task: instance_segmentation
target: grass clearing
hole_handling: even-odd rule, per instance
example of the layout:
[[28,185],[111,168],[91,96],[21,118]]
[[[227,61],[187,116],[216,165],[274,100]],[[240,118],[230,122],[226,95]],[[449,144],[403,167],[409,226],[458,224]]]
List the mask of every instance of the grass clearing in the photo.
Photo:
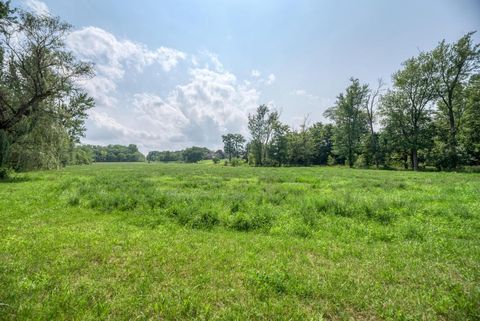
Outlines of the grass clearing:
[[207,164],[96,164],[91,166],[70,167],[63,170],[22,174],[14,180],[0,184],[0,320],[99,320],[155,319],[176,320],[442,320],[479,320],[480,316],[480,174],[399,172],[332,168],[269,168],[229,167]]

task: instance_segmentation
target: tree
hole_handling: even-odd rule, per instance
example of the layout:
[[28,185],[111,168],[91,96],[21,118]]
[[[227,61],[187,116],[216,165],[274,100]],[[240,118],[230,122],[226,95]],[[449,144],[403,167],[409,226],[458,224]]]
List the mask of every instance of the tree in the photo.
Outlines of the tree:
[[226,135],[222,135],[222,139],[224,144],[224,150],[225,154],[227,154],[230,162],[232,161],[232,157],[238,158],[243,154],[244,150],[244,145],[246,141],[244,137],[240,134],[228,134]]
[[208,149],[203,147],[199,147],[193,146],[195,147],[188,148],[184,150],[183,155],[184,161],[188,163],[195,163],[205,158],[208,152]]
[[275,166],[281,166],[287,164],[288,160],[289,143],[288,138],[290,131],[289,126],[281,123],[280,121],[276,121],[273,125],[273,132],[272,137],[270,143],[268,147],[269,163]]
[[332,124],[323,124],[319,122],[314,124],[309,129],[312,140],[313,145],[312,158],[312,163],[316,165],[327,165],[329,156],[333,155],[332,154],[333,144],[333,136],[334,128]]
[[438,106],[439,115],[447,120],[448,128],[448,133],[446,141],[446,148],[445,152],[448,159],[447,163],[450,168],[455,168],[458,164],[458,141],[457,136],[461,123],[465,105],[461,102],[463,89],[468,82],[471,75],[480,69],[480,44],[474,44],[472,38],[474,32],[470,32],[461,38],[454,44],[447,44],[444,39],[431,53],[435,69],[436,87],[436,93],[440,99]]
[[376,120],[376,113],[377,105],[385,84],[380,78],[377,85],[376,90],[370,90],[367,98],[367,102],[365,105],[366,117],[368,125],[369,133],[367,140],[366,148],[364,150],[366,165],[369,166],[372,161],[378,169],[379,165],[379,153],[378,136],[375,132],[374,128]]
[[334,137],[335,145],[335,149],[338,154],[346,158],[349,166],[353,167],[357,155],[359,151],[361,137],[366,133],[367,127],[365,107],[369,90],[367,85],[361,85],[358,79],[350,78],[351,84],[346,90],[345,94],[341,93],[337,98],[336,104],[325,112],[325,116],[334,121],[335,125],[335,133]]
[[297,131],[291,131],[289,135],[289,163],[292,165],[308,166],[311,165],[312,158],[314,145],[311,134],[307,126],[307,118],[305,117],[303,122],[300,126],[300,129]]
[[435,87],[434,71],[432,62],[428,55],[422,53],[418,57],[409,59],[403,63],[404,68],[393,75],[394,90],[389,92],[383,97],[381,106],[383,118],[383,124],[389,128],[390,132],[396,133],[402,137],[402,145],[408,148],[411,157],[412,169],[416,171],[419,165],[418,156],[418,150],[426,146],[431,140],[431,111],[430,107],[435,96],[434,85]]
[[[0,2],[0,135],[0,147],[2,166],[9,158],[9,150],[13,148],[18,152],[29,149],[19,146],[22,142],[27,143],[33,140],[23,137],[32,133],[37,126],[42,126],[46,130],[54,127],[60,135],[66,134],[72,142],[78,141],[85,129],[83,125],[86,117],[86,110],[93,107],[94,101],[77,84],[77,80],[93,76],[92,65],[77,60],[72,53],[65,49],[64,40],[72,27],[58,18],[47,15],[38,15],[18,10],[10,10],[7,2]],[[42,141],[47,145],[40,144],[35,147],[40,156],[40,145],[50,149],[50,144],[59,143],[58,139]]]
[[279,113],[276,111],[272,111],[265,105],[260,105],[257,109],[255,114],[252,115],[248,114],[248,126],[252,139],[249,148],[254,161],[252,162],[257,166],[268,165],[268,146],[271,139],[273,131],[279,120]]
[[476,74],[470,78],[469,84],[466,87],[464,92],[465,98],[465,105],[464,120],[462,128],[460,132],[460,141],[465,148],[468,159],[468,165],[480,165],[480,74]]

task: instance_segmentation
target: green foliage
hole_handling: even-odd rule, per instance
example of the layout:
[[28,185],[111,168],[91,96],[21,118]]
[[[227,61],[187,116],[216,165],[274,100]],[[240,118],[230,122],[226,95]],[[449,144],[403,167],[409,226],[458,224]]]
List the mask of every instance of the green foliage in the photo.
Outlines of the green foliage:
[[203,147],[198,147],[194,146],[186,149],[183,152],[183,160],[187,163],[195,163],[202,160],[207,158],[209,151],[207,148]]
[[279,120],[279,113],[276,111],[272,111],[267,105],[260,105],[257,109],[255,114],[248,115],[248,126],[252,140],[249,145],[249,157],[256,166],[268,165],[272,165],[269,154],[269,147],[272,140],[275,140],[275,134],[283,133],[283,131],[277,130],[281,124]]
[[442,151],[445,156],[445,165],[448,169],[457,167],[459,160],[459,153],[458,134],[462,129],[463,117],[465,106],[463,89],[467,85],[472,74],[478,73],[480,66],[480,44],[474,44],[472,37],[475,32],[470,32],[452,44],[447,44],[443,39],[431,53],[432,60],[435,67],[436,87],[436,92],[439,98],[437,116],[439,123],[444,125],[442,129],[445,133],[442,138],[443,146],[445,146]]
[[12,172],[10,168],[4,166],[0,166],[0,182],[1,180],[5,180],[11,177]]
[[305,124],[297,131],[280,122],[279,113],[264,105],[259,106],[254,114],[247,116],[251,139],[247,146],[248,164],[262,166],[347,164],[351,167],[399,168],[418,170],[422,168],[453,169],[461,165],[474,165],[479,164],[477,119],[478,73],[480,69],[480,45],[473,42],[474,32],[470,32],[451,45],[443,41],[434,49],[406,60],[399,71],[392,75],[393,88],[384,93],[384,83],[380,79],[375,90],[353,78],[349,87],[337,97],[336,104],[325,112],[325,116],[332,120],[333,124],[323,125],[319,123],[309,128]]
[[367,132],[367,116],[365,112],[365,105],[367,104],[368,86],[360,84],[358,79],[350,78],[351,84],[346,90],[345,94],[341,93],[338,97],[334,107],[329,108],[324,114],[336,123],[334,137],[335,144],[334,147],[337,154],[345,158],[349,166],[353,167],[356,158],[360,150],[360,144],[362,136]]
[[432,140],[432,132],[431,105],[435,97],[435,89],[434,66],[428,54],[422,53],[418,57],[407,60],[404,64],[404,68],[393,75],[394,85],[394,89],[390,91],[383,97],[381,105],[381,111],[383,118],[383,124],[391,134],[391,136],[397,136],[396,140],[400,140],[396,148],[407,150],[411,158],[413,170],[418,170],[419,166],[419,150],[430,147]]
[[316,165],[328,165],[328,158],[332,156],[334,141],[333,143],[334,127],[332,124],[323,124],[319,122],[314,124],[309,129],[311,137],[313,141],[312,152],[312,163]]
[[156,162],[154,161],[161,162],[170,162],[181,161],[183,158],[183,151],[150,151],[147,156],[147,161],[152,162]]
[[83,80],[93,75],[92,65],[77,60],[66,47],[64,41],[71,29],[70,25],[53,16],[32,13],[10,8],[9,2],[0,2],[0,91],[1,101],[0,124],[0,166],[9,166],[21,170],[57,168],[67,164],[71,145],[78,142],[85,130],[84,123],[87,116],[87,110],[94,106],[94,102],[78,84],[78,80]]
[[140,152],[135,144],[131,144],[127,146],[119,145],[97,146],[99,145],[83,145],[82,148],[85,152],[93,156],[93,161],[96,162],[145,162],[145,156]]
[[224,152],[227,156],[230,162],[231,160],[232,162],[232,158],[238,158],[242,156],[243,156],[244,150],[245,138],[240,134],[229,134],[225,135],[222,135],[222,139],[224,144]]
[[480,165],[480,74],[476,74],[470,81],[464,92],[465,94],[465,110],[463,116],[463,125],[459,133],[459,140],[466,154],[466,164],[471,165]]

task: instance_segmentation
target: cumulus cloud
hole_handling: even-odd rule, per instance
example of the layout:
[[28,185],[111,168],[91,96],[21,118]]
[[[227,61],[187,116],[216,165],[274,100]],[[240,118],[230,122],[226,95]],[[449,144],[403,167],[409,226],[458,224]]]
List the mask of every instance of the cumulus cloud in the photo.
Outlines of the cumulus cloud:
[[43,15],[47,15],[51,12],[50,11],[48,7],[44,2],[37,0],[27,0],[23,1],[24,5],[30,10],[38,14]]
[[112,34],[102,29],[95,27],[87,27],[71,33],[67,40],[67,45],[82,59],[94,61],[97,65],[98,71],[114,79],[122,78],[126,68],[129,67],[141,71],[146,67],[153,64],[159,64],[167,72],[174,68],[180,61],[186,59],[186,54],[180,51],[170,48],[162,47],[152,50],[144,45],[127,40],[118,39]]
[[102,29],[94,27],[87,27],[73,32],[68,36],[66,44],[80,59],[93,62],[95,65],[96,77],[85,82],[84,86],[97,101],[97,105],[112,107],[117,106],[118,100],[116,96],[117,92],[118,82],[124,78],[126,72],[132,72],[141,73],[146,67],[156,64],[160,66],[165,72],[169,72],[181,61],[185,59],[187,55],[180,51],[171,48],[161,47],[153,50],[144,45],[127,40],[118,39],[112,34]]
[[[123,39],[119,39],[105,30],[94,27],[87,27],[72,33],[68,38],[67,44],[80,58],[94,62],[97,76],[83,83],[84,88],[96,99],[96,108],[91,112],[87,125],[87,137],[85,142],[98,144],[113,143],[136,143],[142,151],[183,148],[194,145],[200,145],[212,148],[220,147],[220,136],[228,132],[236,132],[247,134],[247,115],[259,105],[260,91],[253,85],[244,81],[239,81],[233,73],[225,69],[218,56],[208,51],[203,51],[194,55],[189,55],[175,49],[163,47],[151,49],[142,44]],[[164,73],[156,75],[157,79],[151,79],[159,84],[158,90],[145,91],[145,88],[138,91],[126,86],[122,81],[142,74],[153,65],[160,66]],[[169,78],[171,73],[174,79],[181,79],[174,85],[167,89],[162,86]],[[274,76],[264,80],[265,83],[274,81]],[[176,68],[182,61],[183,65],[181,69]]]

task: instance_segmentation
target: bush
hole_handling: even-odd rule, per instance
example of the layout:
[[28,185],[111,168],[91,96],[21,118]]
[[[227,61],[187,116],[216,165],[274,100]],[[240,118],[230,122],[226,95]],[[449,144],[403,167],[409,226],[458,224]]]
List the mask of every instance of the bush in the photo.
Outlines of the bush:
[[240,164],[240,160],[238,158],[234,158],[230,163],[231,163],[231,166],[236,167],[234,166],[239,166]]
[[10,178],[12,173],[12,170],[10,168],[4,167],[0,167],[0,180],[4,180]]

